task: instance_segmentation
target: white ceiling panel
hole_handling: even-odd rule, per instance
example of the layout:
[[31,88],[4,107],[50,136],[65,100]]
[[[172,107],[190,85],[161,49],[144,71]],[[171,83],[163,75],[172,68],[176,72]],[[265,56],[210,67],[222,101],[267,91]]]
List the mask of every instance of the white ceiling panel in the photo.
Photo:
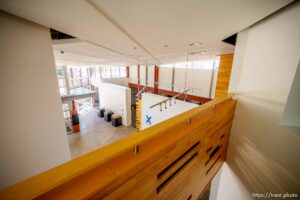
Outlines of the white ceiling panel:
[[0,8],[6,11],[40,24],[60,31],[78,38],[85,41],[93,42],[103,48],[104,50],[111,51],[124,56],[131,55],[137,55],[144,56],[148,55],[116,27],[85,0],[11,0],[1,0]]
[[[220,42],[227,37],[242,30],[267,16],[293,1],[291,0],[172,0],[25,0],[0,0],[0,9],[40,24],[79,38],[83,43],[55,45],[54,49],[59,51],[64,49],[71,54],[84,56],[114,62],[121,60],[127,63],[132,62],[144,64],[145,60],[149,63],[153,64],[170,62],[172,60],[181,60],[188,51],[206,51],[210,54],[233,53],[233,46]],[[193,42],[202,42],[200,46],[192,47],[188,45]]]
[[[118,0],[90,0],[96,1],[98,6],[103,9],[108,13],[125,28],[128,32],[145,46],[155,56],[177,52],[186,52],[194,49],[187,44],[195,42],[201,42],[204,48],[213,48],[213,44],[220,42],[224,39],[242,30],[291,2],[288,0],[187,0]],[[164,48],[164,45],[169,45],[169,48]]]

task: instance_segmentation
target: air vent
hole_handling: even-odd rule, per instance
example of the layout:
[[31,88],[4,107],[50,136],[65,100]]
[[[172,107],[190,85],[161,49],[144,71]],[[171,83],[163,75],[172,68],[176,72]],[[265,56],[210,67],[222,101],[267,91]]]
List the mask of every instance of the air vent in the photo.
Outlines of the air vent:
[[221,155],[219,156],[218,157],[210,167],[206,172],[207,175],[210,171],[215,165],[219,160],[221,157]]
[[212,146],[211,146],[207,149],[206,153],[209,153],[212,148]]
[[160,172],[157,176],[157,181],[158,179],[159,184],[157,188],[157,193],[159,193],[175,176],[184,169],[184,167],[194,159],[198,154],[198,149],[197,147],[199,146],[200,142],[198,142],[195,144],[186,151],[181,155],[174,161]]
[[217,152],[221,149],[222,145],[221,146],[217,146],[212,152],[210,155],[208,160],[206,161],[205,166],[207,165]]

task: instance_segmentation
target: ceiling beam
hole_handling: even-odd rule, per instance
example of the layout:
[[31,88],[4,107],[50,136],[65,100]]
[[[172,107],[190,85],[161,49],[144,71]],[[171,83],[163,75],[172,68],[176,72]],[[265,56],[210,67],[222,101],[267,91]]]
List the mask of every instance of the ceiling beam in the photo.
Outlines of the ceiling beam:
[[160,64],[162,62],[157,58],[148,50],[143,45],[143,44],[136,40],[123,26],[119,23],[110,15],[106,12],[93,0],[86,0],[93,8],[108,20],[118,29],[138,46],[143,50],[150,56],[159,63],[156,64]]

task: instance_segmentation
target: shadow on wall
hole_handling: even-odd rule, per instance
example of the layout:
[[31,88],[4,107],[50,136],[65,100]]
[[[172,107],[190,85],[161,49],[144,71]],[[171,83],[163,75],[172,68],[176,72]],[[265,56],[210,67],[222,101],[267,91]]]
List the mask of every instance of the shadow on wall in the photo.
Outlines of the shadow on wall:
[[284,104],[273,102],[255,97],[249,97],[241,95],[238,99],[234,123],[232,130],[227,157],[228,164],[248,189],[250,194],[253,192],[258,193],[270,192],[275,193],[289,192],[290,193],[300,192],[300,161],[299,157],[300,147],[300,138],[298,134],[286,128],[279,125],[280,120],[284,106]]

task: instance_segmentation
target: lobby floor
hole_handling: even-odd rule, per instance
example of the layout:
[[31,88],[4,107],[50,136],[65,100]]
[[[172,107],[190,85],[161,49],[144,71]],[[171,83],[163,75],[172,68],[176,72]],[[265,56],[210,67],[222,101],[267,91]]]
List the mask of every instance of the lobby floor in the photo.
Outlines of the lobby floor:
[[68,135],[70,150],[72,159],[87,153],[101,147],[114,142],[115,141],[127,136],[135,132],[135,127],[127,127],[123,126],[115,127],[110,124],[112,123],[105,122],[103,118],[97,117],[97,112],[95,108],[89,112],[81,116],[80,117],[80,123],[81,133],[73,133]]

